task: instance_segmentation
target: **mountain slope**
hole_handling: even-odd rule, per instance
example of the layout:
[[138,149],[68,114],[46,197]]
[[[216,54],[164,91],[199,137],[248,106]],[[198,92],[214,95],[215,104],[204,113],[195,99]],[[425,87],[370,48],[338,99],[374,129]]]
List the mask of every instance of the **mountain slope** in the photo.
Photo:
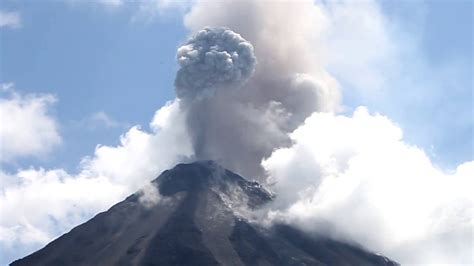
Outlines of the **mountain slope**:
[[385,257],[373,254],[361,248],[322,237],[311,237],[287,225],[276,225],[270,228],[265,228],[249,222],[244,218],[245,210],[258,208],[272,199],[271,195],[257,183],[248,181],[236,174],[222,168],[210,161],[202,161],[190,164],[179,164],[174,168],[163,173],[151,183],[159,191],[160,199],[157,204],[143,204],[143,193],[136,193],[55,240],[42,249],[11,264],[15,266],[24,265],[397,265]]

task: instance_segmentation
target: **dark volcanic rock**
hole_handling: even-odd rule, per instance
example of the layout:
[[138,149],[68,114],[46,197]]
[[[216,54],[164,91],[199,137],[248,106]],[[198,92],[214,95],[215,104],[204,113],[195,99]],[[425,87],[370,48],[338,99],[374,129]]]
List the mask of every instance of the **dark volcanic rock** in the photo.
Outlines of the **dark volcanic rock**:
[[255,182],[250,182],[238,175],[220,167],[211,161],[203,161],[190,164],[180,164],[170,170],[164,172],[151,183],[161,193],[161,199],[157,204],[150,206],[140,203],[140,193],[136,193],[85,223],[78,226],[52,242],[42,249],[11,264],[15,266],[24,265],[221,265],[397,265],[383,256],[372,254],[362,248],[322,237],[309,236],[287,225],[276,225],[271,228],[265,228],[247,221],[240,213],[246,210],[258,208],[272,199],[272,195]]

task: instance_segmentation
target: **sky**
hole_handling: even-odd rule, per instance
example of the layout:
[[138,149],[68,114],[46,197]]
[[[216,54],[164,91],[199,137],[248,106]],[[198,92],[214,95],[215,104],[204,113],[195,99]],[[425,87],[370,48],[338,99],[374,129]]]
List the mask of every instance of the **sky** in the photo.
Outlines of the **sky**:
[[[174,154],[187,155],[192,153],[185,140],[173,150],[173,156],[150,168],[147,160],[139,156],[144,151],[152,153],[151,160],[162,157],[170,139],[174,141],[182,137],[183,129],[175,126],[182,117],[176,109],[174,81],[179,66],[176,61],[176,50],[190,37],[195,22],[186,19],[192,7],[191,3],[156,0],[147,2],[114,0],[92,1],[67,0],[63,1],[21,1],[5,0],[0,3],[0,39],[1,129],[0,156],[3,214],[13,215],[11,219],[0,218],[0,265],[29,253],[53,238],[110,206],[123,196],[138,189],[146,180],[180,160]],[[358,106],[364,106],[372,114],[380,114],[389,118],[403,133],[404,142],[425,152],[435,168],[447,173],[455,172],[459,165],[473,160],[473,33],[473,2],[460,0],[452,1],[357,1],[348,9],[333,7],[334,18],[324,35],[326,42],[319,57],[326,70],[338,82],[342,97],[338,114],[349,116],[364,113]],[[57,200],[66,202],[50,213],[40,213],[31,217],[11,210],[15,208],[31,208],[38,199],[56,206],[53,199],[34,195],[35,191],[54,191],[74,191],[72,199],[62,194]],[[119,170],[124,173],[113,173],[112,166],[126,164],[137,159],[144,177],[131,179],[133,167]],[[106,188],[109,193],[100,197],[100,204],[86,201],[81,193],[90,189],[94,191]],[[269,172],[276,171],[271,165],[279,158],[272,156],[264,166]],[[359,13],[363,20],[341,15],[346,12]],[[68,210],[76,200],[86,202],[73,210]],[[35,179],[44,180],[32,186],[21,186]],[[19,199],[18,191],[33,193]],[[305,138],[296,136],[294,142],[305,143]],[[100,176],[92,180],[88,174],[92,172]],[[54,179],[64,186],[54,187]],[[315,1],[321,5],[331,1]],[[364,24],[376,26],[365,29]],[[359,29],[352,24],[362,24]],[[25,239],[29,233],[33,239]]]

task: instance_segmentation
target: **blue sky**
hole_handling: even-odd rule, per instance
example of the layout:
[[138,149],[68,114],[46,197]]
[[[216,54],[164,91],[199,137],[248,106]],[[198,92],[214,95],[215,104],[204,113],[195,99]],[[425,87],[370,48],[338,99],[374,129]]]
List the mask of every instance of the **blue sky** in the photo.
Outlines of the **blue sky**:
[[[426,71],[423,76],[418,73],[413,73],[414,78],[421,79],[433,79],[437,84],[431,88],[424,88],[445,95],[438,98],[434,104],[414,102],[412,111],[418,113],[414,115],[407,113],[394,119],[403,125],[408,116],[419,117],[419,121],[411,122],[407,122],[407,133],[409,138],[412,133],[414,144],[419,144],[428,149],[432,145],[439,163],[451,166],[461,161],[473,158],[473,77],[473,37],[474,31],[473,12],[473,3],[469,1],[427,1],[423,8],[418,12],[422,21],[425,15],[421,28],[419,57],[426,62]],[[425,125],[434,125],[434,129],[429,132],[424,131],[425,136],[416,133],[417,129],[423,125],[420,121],[424,121]],[[424,137],[431,134],[435,135],[432,139]],[[409,4],[405,4],[407,8],[412,8]],[[448,130],[448,128],[456,128],[456,130]],[[417,109],[418,103],[422,108]],[[406,62],[408,67],[411,62]],[[457,120],[461,116],[461,121]]]
[[[168,1],[156,0],[149,3],[160,3],[150,9],[141,9],[141,2],[113,1],[24,1],[4,0],[0,4],[0,82],[26,101],[30,98],[39,99],[46,107],[37,107],[37,113],[46,110],[47,114],[38,118],[45,119],[55,125],[60,138],[48,135],[43,139],[55,139],[47,151],[38,153],[33,149],[20,156],[0,160],[0,184],[6,186],[17,182],[17,171],[30,168],[58,179],[79,178],[83,167],[80,163],[84,156],[92,156],[97,145],[125,147],[119,137],[127,132],[136,137],[121,137],[126,140],[146,138],[150,136],[142,132],[155,132],[149,121],[167,128],[154,118],[155,112],[167,102],[175,98],[173,82],[178,68],[175,57],[177,48],[188,38],[189,30],[183,23],[183,17],[190,8],[185,4],[172,5]],[[438,168],[448,173],[464,162],[473,160],[473,59],[473,1],[428,1],[382,1],[379,6],[384,27],[380,32],[345,32],[343,22],[331,39],[330,54],[336,56],[327,63],[327,70],[339,83],[342,93],[343,115],[349,115],[360,105],[366,106],[369,110],[387,116],[403,130],[405,143],[422,148]],[[131,190],[120,190],[120,186],[111,186],[111,196],[96,207],[87,202],[78,209],[85,214],[79,220],[71,219],[50,235],[54,236],[89,218],[97,212],[105,209]],[[20,251],[6,254],[7,261],[36,249],[47,239],[38,233],[39,242]],[[7,89],[2,89],[1,99],[9,99]],[[0,222],[0,249],[2,246],[2,226]],[[139,124],[143,131],[129,128]],[[0,121],[0,127],[7,128],[4,121]]]

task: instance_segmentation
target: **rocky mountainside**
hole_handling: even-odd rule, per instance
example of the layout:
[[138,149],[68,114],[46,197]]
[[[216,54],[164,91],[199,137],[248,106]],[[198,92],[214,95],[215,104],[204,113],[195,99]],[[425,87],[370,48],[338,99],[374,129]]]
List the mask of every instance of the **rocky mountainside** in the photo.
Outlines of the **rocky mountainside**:
[[11,264],[15,266],[26,265],[398,265],[384,256],[374,254],[360,247],[318,236],[310,236],[288,225],[282,224],[264,227],[251,222],[244,217],[247,210],[257,209],[272,200],[272,195],[256,182],[251,182],[211,161],[202,161],[189,164],[180,164],[170,170],[164,172],[150,185],[159,192],[159,197],[147,202],[147,198],[158,194],[138,192],[53,241],[40,250]]

